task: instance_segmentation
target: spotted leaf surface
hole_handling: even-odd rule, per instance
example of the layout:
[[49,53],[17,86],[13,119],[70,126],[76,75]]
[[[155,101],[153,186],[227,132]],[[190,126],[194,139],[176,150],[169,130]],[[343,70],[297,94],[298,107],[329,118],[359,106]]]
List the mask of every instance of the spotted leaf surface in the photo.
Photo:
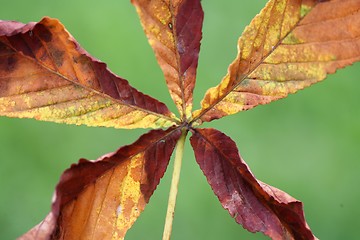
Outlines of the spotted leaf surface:
[[5,21],[0,22],[0,115],[9,117],[30,118],[41,120],[80,125],[113,127],[118,128],[152,128],[169,127],[177,120],[164,104],[132,88],[127,81],[115,75],[108,70],[105,64],[93,58],[79,46],[73,38],[56,19],[44,18],[41,22],[37,23],[22,24],[17,22]]
[[316,83],[326,78],[327,74],[334,73],[337,69],[342,68],[360,60],[360,4],[360,0],[332,0],[328,1],[302,0],[271,0],[261,12],[245,30],[238,42],[239,53],[233,63],[229,66],[228,73],[219,85],[208,90],[201,104],[202,108],[194,113],[194,119],[202,121],[208,121],[249,109],[261,104],[265,104],[285,97],[290,94]]
[[[233,140],[218,130],[197,128],[200,124],[280,99],[322,80],[329,74],[360,60],[360,0],[270,0],[259,14],[254,18],[238,40],[238,53],[219,85],[207,91],[201,103],[201,109],[192,112],[194,90],[204,15],[200,0],[130,0],[136,9],[147,37],[162,70],[171,96],[179,112],[179,118],[170,112],[165,104],[142,93],[130,86],[126,80],[110,72],[105,64],[94,58],[81,47],[58,20],[46,17],[38,23],[25,24],[11,21],[0,21],[0,116],[26,118],[70,124],[119,128],[154,128],[134,143],[123,147],[94,161],[82,159],[63,173],[55,190],[51,211],[43,221],[19,239],[122,239],[144,209],[164,174],[175,146],[177,146],[174,178],[176,183],[187,132],[193,133],[190,139],[196,160],[220,203],[238,223],[251,232],[260,232],[275,240],[316,239],[305,219],[302,203],[281,190],[266,184],[256,178],[240,155],[237,147]],[[165,239],[169,232],[167,228],[164,235]],[[169,206],[176,205],[171,199]],[[175,191],[170,192],[173,200]]]

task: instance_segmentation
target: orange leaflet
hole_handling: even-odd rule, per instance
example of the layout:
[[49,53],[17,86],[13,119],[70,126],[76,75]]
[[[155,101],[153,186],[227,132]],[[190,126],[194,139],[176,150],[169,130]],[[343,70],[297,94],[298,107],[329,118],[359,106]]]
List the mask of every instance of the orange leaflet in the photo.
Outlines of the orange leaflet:
[[64,172],[56,189],[52,211],[44,221],[22,237],[25,239],[39,239],[35,236],[43,236],[43,239],[53,238],[58,239],[124,239],[127,230],[131,227],[145,207],[163,175],[167,167],[170,157],[182,131],[171,128],[167,131],[159,130],[153,130],[139,138],[135,143],[121,148],[115,152],[104,156],[96,161],[90,161],[82,159]]

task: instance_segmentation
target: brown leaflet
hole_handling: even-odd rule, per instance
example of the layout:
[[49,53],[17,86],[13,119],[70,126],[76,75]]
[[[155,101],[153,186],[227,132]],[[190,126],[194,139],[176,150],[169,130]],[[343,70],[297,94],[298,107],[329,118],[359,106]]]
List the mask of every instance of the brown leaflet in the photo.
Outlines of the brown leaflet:
[[265,184],[257,180],[239,154],[236,144],[227,136],[219,131],[214,129],[195,129],[190,140],[194,150],[196,159],[213,190],[219,199],[222,205],[239,224],[249,231],[254,232],[261,232],[267,235],[273,239],[316,239],[309,228],[305,220],[304,216],[302,203],[280,190]]
[[198,57],[202,35],[201,31],[203,19],[203,13],[200,0],[131,0],[135,6],[140,17],[141,22],[149,41],[154,51],[158,62],[164,74],[171,96],[184,120],[188,119],[191,115],[193,96],[193,90],[195,85],[196,71],[198,63]]
[[23,236],[22,239],[40,239],[34,236],[42,235],[41,239],[123,239],[127,231],[132,225],[143,210],[157,186],[165,171],[172,153],[182,130],[172,128],[166,131],[160,130],[153,130],[139,138],[135,143],[121,148],[115,152],[106,155],[95,161],[81,159],[78,163],[73,165],[63,173],[56,188],[51,212],[44,221],[54,224],[40,224]]
[[333,0],[327,1],[303,0],[271,0],[266,6],[253,20],[245,30],[238,42],[239,53],[234,62],[229,66],[228,73],[218,86],[208,90],[202,102],[202,109],[194,113],[195,121],[209,121],[242,111],[283,98],[290,94],[309,86],[326,78],[327,74],[334,73],[337,69],[342,68],[360,60],[360,33],[359,29],[360,19],[360,0]]
[[92,57],[83,49],[79,45],[58,20],[45,18],[38,23],[25,24],[8,21],[0,21],[0,115],[11,117],[27,118],[79,125],[84,124],[91,126],[102,126],[120,128],[159,128],[174,125],[177,120],[164,104],[132,88],[127,81],[115,75],[108,70],[105,64]]

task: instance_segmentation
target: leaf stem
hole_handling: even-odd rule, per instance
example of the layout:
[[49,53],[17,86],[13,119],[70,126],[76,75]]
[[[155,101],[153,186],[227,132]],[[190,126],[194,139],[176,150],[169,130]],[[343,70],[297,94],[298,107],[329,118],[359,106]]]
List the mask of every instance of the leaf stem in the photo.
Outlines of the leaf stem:
[[176,148],[174,166],[171,185],[170,190],[167,212],[166,216],[164,229],[163,236],[163,240],[170,240],[174,215],[176,200],[176,198],[178,190],[178,186],[180,175],[182,161],[184,148],[184,144],[186,137],[187,133],[187,129],[183,129],[182,134],[177,143]]

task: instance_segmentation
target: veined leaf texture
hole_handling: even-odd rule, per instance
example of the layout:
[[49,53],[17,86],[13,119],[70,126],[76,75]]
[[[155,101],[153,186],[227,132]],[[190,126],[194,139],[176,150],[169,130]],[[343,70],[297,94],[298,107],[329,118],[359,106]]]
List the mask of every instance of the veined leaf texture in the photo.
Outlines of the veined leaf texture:
[[[223,207],[237,223],[250,232],[260,232],[273,239],[317,239],[306,221],[302,203],[284,192],[257,179],[241,156],[233,139],[216,129],[199,127],[201,124],[278,100],[323,80],[331,74],[360,60],[360,0],[270,0],[245,29],[237,42],[238,54],[229,67],[227,73],[217,86],[209,89],[202,100],[200,109],[193,111],[193,96],[198,67],[204,17],[203,3],[199,0],[130,0],[139,16],[139,20],[164,76],[165,82],[178,113],[172,113],[166,104],[136,89],[124,78],[113,74],[105,64],[85,51],[59,20],[45,16],[40,22],[23,23],[15,21],[0,21],[0,115],[15,118],[32,118],[38,120],[69,124],[130,129],[143,128],[151,129],[132,144],[124,146],[95,160],[80,159],[63,173],[55,190],[51,211],[43,221],[21,237],[21,239],[123,239],[149,201],[164,174],[176,146],[188,133],[195,158],[207,181]],[[150,79],[155,86],[161,83],[160,79]]]

